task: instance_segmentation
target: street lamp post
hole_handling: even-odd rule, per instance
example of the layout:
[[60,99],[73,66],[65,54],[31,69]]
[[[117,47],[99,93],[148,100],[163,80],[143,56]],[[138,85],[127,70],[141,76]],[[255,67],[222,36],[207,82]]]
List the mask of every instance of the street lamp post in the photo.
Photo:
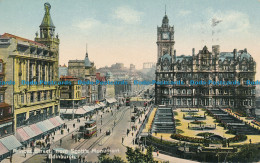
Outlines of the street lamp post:
[[72,100],[73,105],[73,109],[72,118],[74,121],[74,100]]

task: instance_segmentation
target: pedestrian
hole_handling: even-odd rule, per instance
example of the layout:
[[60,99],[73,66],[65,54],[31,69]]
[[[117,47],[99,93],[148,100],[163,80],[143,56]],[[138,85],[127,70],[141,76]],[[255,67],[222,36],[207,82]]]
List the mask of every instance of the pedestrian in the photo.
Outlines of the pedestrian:
[[124,137],[122,137],[122,144],[124,141]]
[[79,162],[81,162],[82,156],[80,154],[79,158]]
[[75,122],[73,125],[73,128],[75,128]]
[[24,156],[26,158],[27,151],[25,151]]
[[62,143],[62,139],[60,139],[60,147]]
[[133,137],[133,133],[132,131],[132,135]]
[[100,134],[101,132],[101,127],[100,129]]
[[134,138],[132,142],[133,144],[134,146]]
[[32,148],[32,155],[34,152],[34,145]]
[[157,150],[157,158],[159,155],[159,150]]
[[72,133],[72,138],[73,140],[74,136]]
[[68,129],[67,128],[68,134],[70,129],[69,128]]
[[85,163],[85,157],[83,157],[83,163]]

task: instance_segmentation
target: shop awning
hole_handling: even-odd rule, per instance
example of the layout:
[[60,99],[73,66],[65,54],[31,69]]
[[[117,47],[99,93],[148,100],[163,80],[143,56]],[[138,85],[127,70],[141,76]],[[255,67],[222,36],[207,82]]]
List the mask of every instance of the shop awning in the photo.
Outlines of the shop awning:
[[56,127],[62,125],[54,118],[50,118],[52,119],[49,119],[52,124]]
[[7,148],[0,142],[0,155],[1,155],[5,154],[9,152]]
[[30,127],[35,134],[38,135],[42,134],[43,132],[39,127],[38,128],[36,124],[32,124],[31,126],[30,124]]
[[12,125],[12,122],[8,122],[8,123],[1,124],[0,127],[0,128],[10,125]]
[[55,117],[55,118],[60,124],[64,124],[63,120],[58,116]]
[[30,139],[30,137],[25,131],[23,128],[18,128],[16,131],[16,138],[21,142],[23,142],[29,139]]
[[36,126],[41,129],[41,130],[43,133],[48,131],[48,129],[44,126],[42,122],[38,122],[37,124],[36,122]]
[[98,103],[103,107],[107,106],[102,102]]
[[81,115],[83,115],[87,112],[82,108],[80,108],[76,110],[76,114]]
[[29,138],[32,138],[38,135],[35,134],[35,133],[30,127],[26,126],[27,127],[23,127],[24,131],[31,137]]
[[107,101],[107,102],[111,104],[112,103],[114,103],[118,101],[114,98],[110,98],[105,100]]
[[18,149],[17,148],[22,146],[22,144],[16,139],[14,135],[10,135],[10,136],[5,137],[1,139],[0,140],[0,141],[9,151],[14,149]]
[[62,114],[67,112],[65,111],[68,109],[60,109],[60,113]]
[[96,108],[94,108],[90,106],[83,106],[83,108],[86,112],[87,113],[92,111]]
[[45,127],[49,130],[53,129],[54,128],[56,127],[48,120],[45,120],[42,122]]
[[95,109],[101,108],[99,107],[102,107],[96,104],[94,106]]

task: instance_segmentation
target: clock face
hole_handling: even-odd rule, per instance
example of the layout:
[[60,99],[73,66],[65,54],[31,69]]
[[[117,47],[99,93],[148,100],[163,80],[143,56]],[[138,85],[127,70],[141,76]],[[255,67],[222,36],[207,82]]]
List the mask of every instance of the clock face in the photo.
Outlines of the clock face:
[[165,39],[169,39],[170,37],[169,38],[169,33],[168,32],[164,32],[163,34],[162,32],[162,38]]

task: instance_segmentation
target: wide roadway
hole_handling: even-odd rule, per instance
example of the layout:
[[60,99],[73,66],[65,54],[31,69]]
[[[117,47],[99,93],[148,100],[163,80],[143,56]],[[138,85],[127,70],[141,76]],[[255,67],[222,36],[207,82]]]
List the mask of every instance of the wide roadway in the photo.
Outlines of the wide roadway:
[[[98,156],[100,151],[104,148],[110,147],[110,156],[116,155],[122,157],[125,161],[126,157],[125,155],[126,149],[122,144],[122,137],[126,137],[126,131],[130,128],[130,107],[122,106],[118,111],[115,107],[111,109],[113,111],[113,116],[111,112],[103,112],[99,111],[98,116],[94,115],[92,119],[97,119],[97,131],[98,129],[97,135],[89,139],[82,139],[78,142],[75,142],[75,139],[72,139],[72,133],[74,136],[77,132],[70,133],[62,139],[62,144],[58,141],[52,144],[51,148],[57,148],[61,147],[62,148],[72,150],[70,149],[79,150],[84,149],[89,151],[90,153],[85,152],[80,155],[86,158],[86,161],[90,161],[94,162],[98,161]],[[39,155],[35,155],[26,161],[26,163],[44,162],[47,155],[43,154]],[[110,130],[111,134],[107,136],[105,132]],[[101,123],[101,113],[102,115],[102,126]],[[101,127],[101,133],[99,132]]]

